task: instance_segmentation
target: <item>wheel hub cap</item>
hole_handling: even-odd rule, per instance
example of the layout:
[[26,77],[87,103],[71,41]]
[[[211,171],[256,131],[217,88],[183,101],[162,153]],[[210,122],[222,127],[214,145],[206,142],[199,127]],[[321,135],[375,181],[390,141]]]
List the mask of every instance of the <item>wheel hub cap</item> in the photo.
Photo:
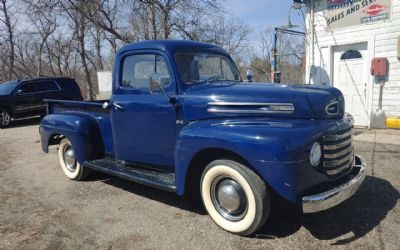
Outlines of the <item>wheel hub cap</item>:
[[67,168],[70,172],[74,172],[76,169],[76,160],[74,154],[74,152],[72,148],[68,148],[70,149],[67,149],[64,155],[65,163],[65,164]]
[[233,212],[237,210],[240,206],[240,198],[238,193],[232,185],[228,184],[223,184],[219,189],[217,194],[217,198],[219,201],[222,207],[223,207],[230,212]]
[[231,221],[238,221],[242,219],[245,215],[247,211],[247,198],[245,193],[242,187],[234,180],[227,177],[220,177],[215,180],[212,185],[211,195],[214,206],[221,216]]
[[10,115],[6,112],[2,112],[1,115],[1,124],[4,126],[8,125],[10,121]]

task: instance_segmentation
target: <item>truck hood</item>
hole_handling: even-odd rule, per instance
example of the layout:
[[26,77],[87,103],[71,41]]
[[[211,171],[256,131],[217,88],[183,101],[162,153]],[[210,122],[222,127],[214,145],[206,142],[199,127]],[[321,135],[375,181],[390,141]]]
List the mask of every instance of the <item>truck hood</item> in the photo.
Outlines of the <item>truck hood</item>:
[[221,117],[247,117],[251,116],[264,117],[281,117],[305,119],[332,119],[344,117],[344,99],[342,94],[339,90],[335,88],[316,85],[288,85],[265,83],[242,83],[240,84],[229,82],[212,83],[193,86],[186,91],[181,101],[184,118],[189,121]]

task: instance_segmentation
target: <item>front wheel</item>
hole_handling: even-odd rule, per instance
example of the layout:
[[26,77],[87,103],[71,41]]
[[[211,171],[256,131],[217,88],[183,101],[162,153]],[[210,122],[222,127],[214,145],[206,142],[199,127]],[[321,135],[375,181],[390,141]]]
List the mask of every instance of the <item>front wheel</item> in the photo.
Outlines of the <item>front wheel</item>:
[[69,179],[74,180],[79,180],[77,181],[83,180],[88,176],[89,170],[84,167],[77,161],[75,157],[75,153],[71,143],[68,138],[63,138],[65,139],[62,139],[59,145],[59,159],[61,167],[64,173]]
[[209,214],[216,224],[225,230],[243,236],[251,234],[263,226],[270,212],[270,198],[268,190],[263,180],[256,174],[244,165],[232,160],[217,160],[210,163],[204,171],[201,180],[201,194],[204,205]]
[[9,126],[11,121],[11,116],[8,110],[1,108],[0,109],[0,128],[5,128]]

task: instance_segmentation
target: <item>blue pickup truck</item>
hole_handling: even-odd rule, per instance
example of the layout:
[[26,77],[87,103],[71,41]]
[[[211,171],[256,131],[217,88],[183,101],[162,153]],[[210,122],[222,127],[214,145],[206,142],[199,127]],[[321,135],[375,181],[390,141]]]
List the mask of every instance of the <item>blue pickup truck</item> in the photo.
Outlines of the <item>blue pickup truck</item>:
[[59,159],[61,167],[67,177],[73,180],[83,180],[93,169],[146,185],[183,195],[189,191],[198,190],[207,211],[217,225],[230,232],[241,235],[249,235],[261,227],[269,216],[272,192],[302,207],[304,213],[312,213],[328,209],[347,199],[355,193],[365,178],[366,161],[354,154],[352,139],[353,118],[344,112],[344,98],[339,90],[329,87],[310,85],[281,85],[266,83],[251,83],[242,81],[238,70],[230,56],[218,46],[190,41],[146,41],[124,46],[117,54],[113,74],[112,95],[110,100],[91,102],[48,100],[48,115],[41,121],[40,130],[43,151],[48,152],[49,145],[59,145]]

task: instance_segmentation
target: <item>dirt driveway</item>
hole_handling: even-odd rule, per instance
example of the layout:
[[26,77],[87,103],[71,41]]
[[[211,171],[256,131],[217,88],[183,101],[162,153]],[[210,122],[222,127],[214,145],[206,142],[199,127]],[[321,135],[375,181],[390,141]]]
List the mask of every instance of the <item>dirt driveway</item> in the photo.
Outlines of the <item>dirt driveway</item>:
[[48,155],[41,152],[37,124],[17,124],[16,127],[0,130],[0,249],[182,249],[299,249],[319,249],[336,247],[400,249],[400,213],[399,196],[400,184],[400,131],[357,131],[355,146],[358,153],[364,156],[368,163],[368,176],[358,193],[348,201],[330,210],[315,214],[303,215],[293,208],[277,209],[264,227],[254,237],[246,238],[233,235],[218,228],[206,214],[203,209],[175,195],[98,173],[85,182],[76,182],[67,180],[59,166],[55,147]]

